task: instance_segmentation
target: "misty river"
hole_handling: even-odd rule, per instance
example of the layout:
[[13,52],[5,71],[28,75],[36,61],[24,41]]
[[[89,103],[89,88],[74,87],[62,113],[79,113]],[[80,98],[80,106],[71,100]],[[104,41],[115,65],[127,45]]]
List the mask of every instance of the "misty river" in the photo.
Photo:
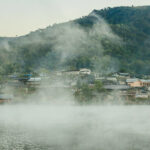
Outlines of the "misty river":
[[40,105],[5,105],[0,107],[0,150],[112,150],[150,150],[150,106],[62,106]]

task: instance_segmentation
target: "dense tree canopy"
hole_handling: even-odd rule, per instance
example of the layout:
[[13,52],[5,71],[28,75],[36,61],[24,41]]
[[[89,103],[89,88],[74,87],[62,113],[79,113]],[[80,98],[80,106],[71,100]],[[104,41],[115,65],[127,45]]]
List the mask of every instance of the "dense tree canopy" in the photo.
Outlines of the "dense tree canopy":
[[55,70],[76,70],[82,68],[89,68],[98,72],[107,73],[118,71],[130,72],[134,74],[150,74],[150,13],[150,6],[145,6],[143,7],[124,7],[108,8],[100,10],[95,10],[87,16],[68,22],[47,27],[46,29],[40,29],[27,35],[21,37],[9,38],[0,38],[0,64],[1,62],[0,71],[1,75],[5,74],[9,74],[15,72],[24,73],[35,72],[41,69],[45,69],[50,71]]

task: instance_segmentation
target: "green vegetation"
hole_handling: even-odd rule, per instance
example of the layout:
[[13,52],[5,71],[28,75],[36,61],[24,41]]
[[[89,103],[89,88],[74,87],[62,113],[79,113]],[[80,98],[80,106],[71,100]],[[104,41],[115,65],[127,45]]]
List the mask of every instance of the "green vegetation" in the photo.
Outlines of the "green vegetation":
[[91,85],[85,83],[80,85],[80,87],[77,87],[77,89],[74,94],[75,98],[79,101],[77,102],[84,103],[88,103],[93,102],[97,100],[99,100],[100,93],[101,94],[102,94],[106,96],[105,93],[105,88],[104,90],[103,85],[101,81],[95,81],[93,85],[92,83]]
[[[13,73],[35,73],[40,71],[38,70],[46,70],[50,71],[57,70],[76,70],[82,68],[89,68],[93,70],[96,69],[96,71],[104,73],[104,72],[108,73],[118,71],[129,72],[133,74],[150,74],[150,49],[149,51],[150,43],[150,9],[149,5],[144,7],[124,7],[108,8],[101,10],[95,10],[89,15],[73,21],[65,23],[47,27],[46,29],[38,30],[27,35],[21,37],[13,38],[0,38],[0,65],[0,74],[5,75]],[[93,12],[96,16],[104,18],[112,30],[115,35],[119,36],[121,40],[116,43],[117,39],[112,39],[106,36],[99,34],[91,32],[91,28],[94,27],[96,21],[97,23],[97,17],[91,15]],[[87,38],[86,39],[86,43],[82,39],[83,37],[81,33],[78,33],[79,30],[73,32],[72,37],[77,37],[77,38],[73,39],[69,37],[66,38],[66,31],[63,29],[69,30],[63,26],[68,26],[69,23],[75,23],[82,32],[83,30]],[[67,47],[65,46],[64,48],[68,53],[68,57],[62,50],[58,51],[59,47],[56,48],[56,45],[65,45],[70,45]],[[78,37],[80,42],[76,43],[70,47],[70,46]],[[63,61],[62,62],[62,57],[65,57]],[[61,44],[60,43],[60,37],[62,42]],[[101,24],[99,28],[101,31]],[[75,51],[78,53],[73,53]],[[101,66],[98,68],[99,64]]]

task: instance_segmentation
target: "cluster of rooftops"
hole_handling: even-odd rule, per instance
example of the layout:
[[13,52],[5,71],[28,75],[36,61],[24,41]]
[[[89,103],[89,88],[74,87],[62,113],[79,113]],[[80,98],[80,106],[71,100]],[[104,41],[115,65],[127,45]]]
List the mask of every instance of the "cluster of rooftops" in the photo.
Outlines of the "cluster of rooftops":
[[[75,85],[77,81],[78,80],[74,80],[74,77],[78,77],[81,76],[83,80],[88,76],[92,76],[95,81],[98,80],[102,82],[105,89],[108,90],[115,90],[126,91],[129,89],[139,89],[145,87],[150,91],[150,79],[146,79],[132,78],[129,73],[114,73],[110,75],[104,76],[106,75],[102,75],[99,73],[93,72],[89,69],[85,68],[83,68],[77,71],[59,71],[53,72],[53,76],[55,76],[55,80],[56,79],[61,76],[62,78],[65,76],[69,76],[73,78],[69,79],[71,83],[72,81],[72,85]],[[34,86],[34,85],[38,86],[43,79],[47,77],[48,81],[51,77],[51,74],[47,75],[43,73],[40,74],[40,75],[36,77],[32,76],[32,74],[25,74],[20,77],[15,75],[11,75],[10,78],[14,80],[19,81],[15,84],[19,84],[19,82],[28,83]],[[12,96],[4,94],[0,94],[0,101],[13,99],[12,98]],[[56,87],[58,87],[61,85],[59,84],[60,85]],[[71,88],[68,86],[67,86],[67,87]],[[62,85],[61,87],[63,87]]]

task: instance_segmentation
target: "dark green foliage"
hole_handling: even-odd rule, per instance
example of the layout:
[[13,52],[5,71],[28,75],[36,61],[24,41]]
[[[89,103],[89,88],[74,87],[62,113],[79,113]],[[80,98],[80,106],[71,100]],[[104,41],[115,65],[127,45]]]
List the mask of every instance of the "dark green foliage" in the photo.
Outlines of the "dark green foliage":
[[106,91],[105,90],[101,81],[95,81],[94,86],[94,90],[99,93],[102,92]]
[[77,89],[74,94],[76,99],[81,103],[86,103],[93,102],[93,99],[98,100],[100,94],[103,94],[101,93],[105,94],[105,90],[101,81],[95,81],[94,84],[89,84],[85,82],[84,83],[82,82],[78,82]]
[[[122,39],[124,44],[120,45],[121,46],[113,44],[109,41],[103,41],[103,45],[105,50],[104,53],[108,55],[110,55],[116,58],[120,61],[120,68],[121,70],[125,70],[129,72],[140,74],[150,74],[150,66],[149,68],[150,60],[150,49],[149,51],[150,43],[150,39],[149,35],[150,31],[150,6],[146,6],[142,7],[124,7],[108,8],[101,10],[94,10],[93,13],[104,18],[111,27],[115,34],[116,33]],[[94,24],[90,18],[88,16],[77,20],[81,25],[84,25],[89,26]],[[86,21],[89,20],[90,19],[90,21]]]
[[[103,63],[106,57],[110,59],[105,62],[110,63],[110,64],[101,66],[106,69],[109,74],[113,70],[109,70],[112,66],[110,62],[114,60],[120,70],[125,72],[129,72],[133,74],[150,74],[150,10],[150,6],[146,6],[144,7],[124,7],[108,8],[101,10],[94,10],[90,15],[80,18],[70,22],[59,24],[52,26],[47,27],[46,29],[38,30],[27,35],[21,37],[13,38],[0,38],[0,74],[3,75],[10,74],[14,72],[25,73],[36,72],[40,69],[45,69],[49,71],[58,70],[77,70],[81,68],[89,68],[92,70],[96,68],[95,64],[96,64],[95,60],[99,63]],[[59,44],[59,34],[63,39],[65,32],[63,27],[70,23],[74,23],[78,25],[86,34],[87,38],[87,43],[81,40],[80,45],[79,44],[75,50],[80,53],[76,54],[72,53],[68,56],[62,61],[62,57],[65,54],[61,51],[57,51],[55,46]],[[121,38],[121,42],[117,42],[113,40],[106,37],[102,37],[96,34],[89,34],[92,27],[94,27],[95,23],[98,23],[97,17],[91,15],[93,13],[98,16],[102,17],[109,25],[114,33]],[[69,41],[64,41],[63,45],[67,45],[70,41],[70,39],[66,39]],[[65,46],[65,50],[69,51],[69,48]],[[101,59],[102,55],[105,58]],[[100,48],[102,43],[102,49]],[[116,67],[116,64],[112,65]],[[98,70],[101,71],[101,68]]]

